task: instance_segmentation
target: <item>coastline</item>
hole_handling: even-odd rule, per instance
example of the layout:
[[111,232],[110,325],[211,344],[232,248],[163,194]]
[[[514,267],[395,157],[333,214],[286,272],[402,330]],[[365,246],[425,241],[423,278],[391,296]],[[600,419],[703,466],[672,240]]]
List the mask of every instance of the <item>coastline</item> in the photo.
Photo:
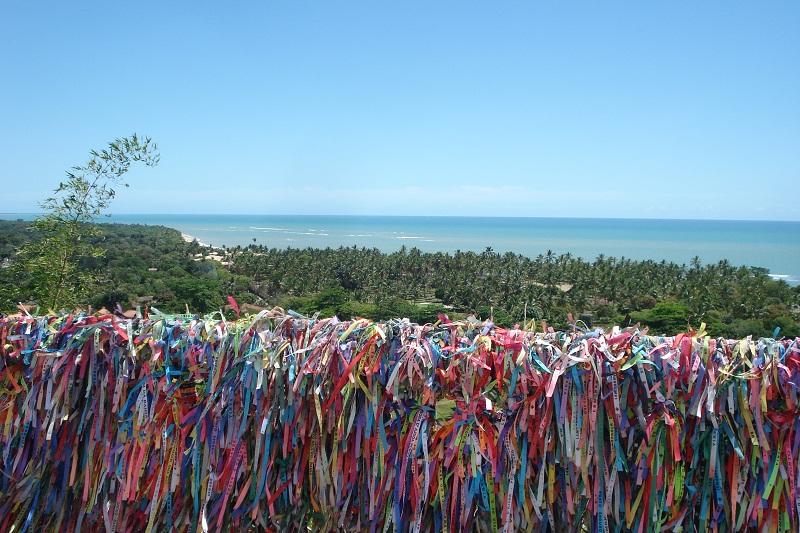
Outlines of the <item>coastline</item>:
[[216,246],[210,245],[201,241],[195,237],[189,234],[182,232],[180,232],[182,238],[185,242],[190,243],[197,241],[198,244],[203,247],[215,249],[222,249]]
[[[688,264],[695,255],[706,265],[725,260],[736,266],[756,266],[768,269],[772,279],[782,280],[793,286],[800,285],[800,222],[732,221],[655,221],[647,219],[627,220],[598,219],[589,224],[583,219],[448,217],[387,217],[272,215],[115,215],[101,222],[108,223],[157,225],[177,229],[188,243],[196,238],[203,247],[220,249],[224,243],[228,247],[256,245],[279,248],[332,248],[357,246],[377,249],[389,253],[397,251],[404,245],[428,252],[484,251],[487,246],[500,253],[510,252],[532,258],[551,250],[556,254],[567,253],[592,261],[599,256]],[[0,215],[0,219],[19,218],[19,215]]]

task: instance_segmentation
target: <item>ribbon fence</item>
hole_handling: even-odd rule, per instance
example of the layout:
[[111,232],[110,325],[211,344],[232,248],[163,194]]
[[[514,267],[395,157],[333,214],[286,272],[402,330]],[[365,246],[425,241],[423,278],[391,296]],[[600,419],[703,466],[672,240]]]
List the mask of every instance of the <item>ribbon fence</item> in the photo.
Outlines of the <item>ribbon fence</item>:
[[423,326],[400,320],[386,322],[317,320],[277,311],[233,321],[187,316],[124,320],[111,316],[53,316],[0,318],[0,531],[217,531],[229,528],[263,530],[475,531],[590,531],[719,530],[797,531],[800,524],[798,388],[800,384],[800,342],[788,339],[717,340],[697,333],[658,338],[634,329],[537,333],[493,327],[492,323],[454,322]]

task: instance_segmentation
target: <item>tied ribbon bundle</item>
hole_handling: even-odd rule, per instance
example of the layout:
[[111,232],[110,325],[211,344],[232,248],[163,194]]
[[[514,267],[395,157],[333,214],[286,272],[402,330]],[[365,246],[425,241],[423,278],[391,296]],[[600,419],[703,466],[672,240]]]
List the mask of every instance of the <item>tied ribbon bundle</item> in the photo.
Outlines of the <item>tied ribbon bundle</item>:
[[533,530],[651,531],[661,529],[796,531],[800,523],[800,419],[798,412],[800,345],[797,340],[717,340],[698,333],[656,338],[633,329],[538,333],[497,328],[490,323],[460,322],[420,326],[401,319],[387,322],[316,320],[276,311],[234,321],[185,317],[121,320],[112,315],[0,318],[0,531],[33,531],[216,531],[228,528],[398,531]]

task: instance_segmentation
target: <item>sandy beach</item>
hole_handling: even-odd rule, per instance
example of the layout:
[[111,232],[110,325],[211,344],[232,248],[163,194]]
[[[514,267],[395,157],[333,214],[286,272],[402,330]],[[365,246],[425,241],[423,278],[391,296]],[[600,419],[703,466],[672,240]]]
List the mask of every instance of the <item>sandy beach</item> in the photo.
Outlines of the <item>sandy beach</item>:
[[195,237],[186,233],[181,232],[181,236],[184,241],[188,243],[193,243],[191,242],[197,241],[200,246],[212,248],[217,249],[219,249],[219,247],[213,246],[205,243],[199,240]]

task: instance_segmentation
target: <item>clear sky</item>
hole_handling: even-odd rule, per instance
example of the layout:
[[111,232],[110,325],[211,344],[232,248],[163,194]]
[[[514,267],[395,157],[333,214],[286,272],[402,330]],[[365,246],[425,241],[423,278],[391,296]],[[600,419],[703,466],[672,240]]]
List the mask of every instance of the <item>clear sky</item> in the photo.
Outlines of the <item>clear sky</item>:
[[0,11],[0,212],[31,212],[71,165],[86,161],[88,150],[132,131],[152,136],[162,148],[160,167],[135,171],[113,207],[115,213],[276,213],[476,215],[771,219],[800,220],[800,2],[693,2],[565,3],[440,1],[352,2],[108,2],[39,2],[3,0]]

